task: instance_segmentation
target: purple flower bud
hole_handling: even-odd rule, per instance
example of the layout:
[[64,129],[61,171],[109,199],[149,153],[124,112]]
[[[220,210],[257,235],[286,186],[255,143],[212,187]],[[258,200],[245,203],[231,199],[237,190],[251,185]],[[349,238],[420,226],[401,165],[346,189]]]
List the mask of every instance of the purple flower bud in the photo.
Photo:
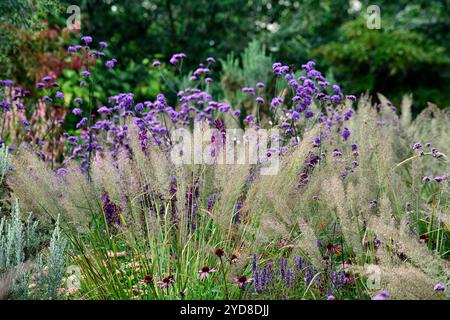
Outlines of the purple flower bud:
[[333,89],[336,93],[340,93],[341,92],[341,88],[337,85],[333,85],[332,87]]
[[283,65],[279,62],[275,62],[272,66],[272,69],[276,70],[275,69],[280,67]]
[[381,291],[381,292],[372,298],[372,300],[386,300],[390,295],[388,291]]
[[345,141],[351,136],[351,132],[348,128],[344,128],[343,133],[342,131],[342,136]]
[[74,108],[72,111],[73,114],[77,116],[82,114],[82,110],[79,108]]
[[306,110],[305,114],[305,118],[306,118],[308,119],[313,117],[314,116],[314,112],[312,112],[312,111],[308,109],[309,110]]
[[58,175],[63,176],[69,173],[69,171],[68,170],[64,168],[61,168],[57,170],[56,173]]
[[88,119],[87,117],[83,117],[76,125],[77,130],[78,129],[82,127],[87,123]]
[[446,288],[443,284],[439,283],[435,285],[434,288],[435,291],[445,291],[446,289]]
[[100,44],[99,45],[101,49],[104,49],[108,47],[108,46],[107,42],[102,41],[98,43]]
[[115,64],[117,61],[116,59],[113,59],[106,61],[105,66],[110,69],[114,68]]
[[13,81],[8,79],[4,80],[0,80],[0,85],[3,86],[11,86],[13,85]]
[[254,120],[254,116],[251,114],[249,115],[247,115],[244,120],[244,123],[248,123]]
[[80,74],[81,76],[88,77],[90,76],[90,72],[86,70],[84,72],[83,70]]
[[332,95],[331,98],[332,103],[336,104],[341,102],[342,98],[338,95]]
[[108,107],[104,106],[103,106],[96,111],[99,113],[109,113],[107,114],[111,113],[111,111]]
[[93,38],[89,36],[84,36],[80,38],[82,39],[81,40],[85,42],[86,45],[90,44],[91,42],[92,44]]
[[171,64],[176,65],[179,61],[180,60],[181,60],[187,57],[186,54],[182,53],[176,53],[178,54],[174,54],[169,61]]
[[414,149],[412,150],[415,150],[420,148],[423,146],[419,143],[415,143],[412,148]]
[[56,98],[60,99],[64,99],[64,94],[62,92],[58,91],[55,96],[56,96]]
[[445,176],[436,176],[435,175],[434,180],[439,183],[447,179],[446,178]]
[[143,103],[138,103],[135,107],[135,111],[140,113],[141,112],[143,111],[144,107]]
[[221,112],[227,112],[229,111],[231,107],[229,105],[222,103],[219,106],[218,111]]

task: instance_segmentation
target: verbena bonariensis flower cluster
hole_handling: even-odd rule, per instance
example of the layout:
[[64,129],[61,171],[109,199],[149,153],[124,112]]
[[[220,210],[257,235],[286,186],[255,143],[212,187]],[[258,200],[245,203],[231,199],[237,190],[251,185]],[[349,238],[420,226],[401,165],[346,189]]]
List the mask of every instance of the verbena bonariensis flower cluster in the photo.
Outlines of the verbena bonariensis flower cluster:
[[[290,67],[277,62],[272,65],[273,76],[279,85],[274,97],[268,97],[268,83],[245,84],[239,89],[257,108],[251,113],[214,95],[212,73],[216,60],[210,57],[189,74],[189,86],[177,90],[176,98],[159,92],[154,101],[135,101],[133,93],[120,93],[101,103],[94,98],[97,71],[116,67],[118,61],[105,55],[106,42],[95,44],[91,37],[82,37],[82,44],[69,47],[68,51],[83,61],[79,85],[89,93],[89,99],[74,98],[70,110],[78,119],[74,135],[65,134],[69,148],[65,167],[53,172],[24,152],[15,157],[13,176],[9,183],[28,209],[53,218],[61,214],[63,224],[71,235],[77,254],[73,260],[83,271],[86,290],[92,298],[287,298],[318,298],[323,299],[441,297],[448,270],[445,258],[448,254],[448,232],[445,228],[448,210],[446,174],[437,173],[448,169],[445,146],[436,142],[436,146],[415,144],[412,148],[419,153],[404,160],[404,154],[411,155],[409,126],[414,129],[417,124],[399,118],[391,102],[380,99],[381,103],[373,106],[366,96],[361,98],[357,109],[352,107],[354,96],[344,94],[339,86],[328,83],[312,61],[303,65],[301,71],[294,72]],[[253,164],[222,166],[217,164],[177,165],[168,157],[174,146],[171,133],[174,129],[193,130],[199,124],[216,129],[219,133],[207,142],[220,147],[234,138],[225,128],[240,126],[258,131],[274,127],[281,131],[279,147],[268,150],[267,157],[280,154],[281,170],[274,176],[263,176]],[[169,60],[170,67],[180,69],[187,54],[177,53]],[[422,160],[424,155],[433,155],[437,163],[421,169],[415,160]],[[371,269],[375,270],[375,284],[368,286],[365,281]],[[42,79],[41,88],[52,87],[52,79]],[[433,141],[427,136],[414,136],[414,141]],[[159,60],[152,63],[156,70],[165,66]],[[433,173],[435,178],[422,180],[423,175]],[[41,99],[53,99],[52,93]]]
[[[229,116],[238,123],[242,121],[245,126],[259,129],[262,124],[258,115],[249,114],[242,120],[240,111],[225,102],[216,101],[210,93],[209,86],[212,80],[211,76],[212,68],[216,62],[214,58],[210,57],[191,73],[192,86],[180,90],[177,95],[177,101],[172,105],[163,93],[158,94],[155,101],[135,101],[133,93],[122,93],[108,98],[109,105],[95,106],[96,101],[84,101],[80,98],[73,99],[72,113],[80,118],[75,128],[82,130],[79,137],[66,135],[71,151],[68,159],[81,158],[81,169],[86,170],[94,152],[110,153],[115,158],[121,148],[128,150],[128,125],[127,118],[132,119],[139,129],[139,137],[142,149],[146,150],[149,144],[155,144],[167,148],[171,145],[170,129],[181,127],[192,127],[194,123],[204,120],[214,127],[221,128],[223,122],[218,120]],[[295,73],[287,66],[277,63],[272,65],[275,76],[286,78],[286,88],[268,104],[258,95],[264,88],[265,84],[258,82],[255,87],[246,87],[241,90],[252,96],[259,105],[261,112],[270,115],[269,125],[278,127],[283,130],[282,144],[297,144],[305,129],[306,121],[322,124],[323,130],[314,140],[314,145],[319,146],[322,138],[331,132],[333,127],[342,134],[342,140],[348,140],[351,135],[350,130],[343,124],[354,114],[351,107],[344,111],[335,109],[337,105],[356,100],[354,96],[344,95],[339,86],[330,84],[318,70],[314,69],[315,63],[311,61],[302,66],[303,74]],[[85,68],[80,73],[80,85],[92,91],[95,84],[95,74],[105,54],[102,50],[108,45],[104,42],[98,43],[99,51],[92,48],[93,38],[84,36],[81,45],[69,46],[68,50],[71,54],[80,56]],[[177,53],[169,60],[172,65],[179,66],[187,56],[182,53]],[[104,64],[108,68],[113,68],[118,60],[110,59]],[[315,112],[310,107],[314,100],[319,105]],[[162,65],[158,60],[152,64],[156,69]],[[283,146],[278,152],[284,150]],[[45,82],[39,85],[45,86]]]

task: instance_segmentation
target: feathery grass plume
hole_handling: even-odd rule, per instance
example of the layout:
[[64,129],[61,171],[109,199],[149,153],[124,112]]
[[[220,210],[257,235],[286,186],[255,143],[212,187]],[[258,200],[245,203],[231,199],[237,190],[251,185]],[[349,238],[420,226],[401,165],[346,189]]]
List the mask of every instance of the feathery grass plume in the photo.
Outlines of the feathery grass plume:
[[403,128],[407,130],[410,126],[412,122],[412,113],[411,109],[412,105],[412,94],[408,94],[410,95],[404,95],[401,102],[401,112],[400,123],[402,127]]
[[93,188],[94,185],[88,182],[85,175],[82,174],[75,165],[69,166],[66,174],[60,175],[52,171],[44,162],[39,160],[34,154],[27,150],[23,149],[13,160],[14,173],[8,181],[15,195],[21,199],[22,206],[27,210],[34,212],[41,219],[47,222],[50,217],[54,222],[59,214],[63,218],[61,222],[66,225],[78,229],[87,228],[92,215],[98,213],[99,209],[99,204],[94,195],[98,195],[100,191]]
[[130,133],[129,139],[130,143],[131,151],[133,155],[133,164],[139,169],[139,173],[143,175],[142,180],[147,183],[149,183],[151,188],[155,190],[159,194],[163,195],[168,193],[170,188],[170,178],[171,174],[170,172],[173,168],[170,163],[167,152],[165,153],[157,146],[150,144],[145,152],[143,151],[139,141],[137,126],[133,123],[129,123]]
[[103,189],[103,192],[107,193],[113,202],[119,202],[121,198],[121,182],[120,177],[118,173],[113,159],[109,155],[103,156],[105,157],[97,156],[95,157],[92,163],[92,171],[91,175],[94,185],[98,186]]
[[[351,271],[362,276],[362,277],[369,276],[367,284],[371,281],[375,281],[367,288],[368,295],[373,297],[381,290],[386,290],[389,294],[389,300],[435,300],[448,298],[448,294],[437,292],[433,289],[436,283],[434,279],[419,269],[414,267],[408,263],[404,263],[401,265],[377,265],[351,266]],[[370,272],[374,270],[377,270],[376,274]]]
[[68,173],[62,176],[54,175],[56,188],[61,195],[60,202],[60,207],[58,211],[49,212],[55,222],[59,214],[61,218],[60,222],[62,226],[66,226],[80,231],[88,228],[93,216],[98,215],[101,210],[101,205],[99,199],[102,191],[94,184],[89,182],[87,178],[78,168],[75,164],[70,164],[68,167]]
[[300,249],[302,253],[306,253],[307,257],[311,260],[314,265],[318,266],[322,259],[322,255],[319,250],[317,245],[318,240],[315,232],[313,228],[298,214],[297,219],[298,226],[302,236],[299,240],[297,245]]
[[407,130],[409,134],[414,142],[421,141],[424,143],[430,143],[444,154],[448,155],[450,151],[450,146],[448,142],[448,128],[450,125],[450,111],[448,109],[440,109],[435,105],[428,102],[428,106],[420,113]]
[[333,176],[330,180],[323,183],[324,199],[329,209],[334,212],[345,240],[345,245],[354,252],[357,261],[362,252],[362,242],[358,218],[353,212],[349,206],[348,207],[349,202],[347,198],[343,183],[339,177]]
[[[419,241],[411,238],[408,234],[406,234],[399,229],[385,224],[377,218],[373,217],[368,222],[368,228],[375,233],[382,242],[384,246],[384,250],[387,250],[391,253],[392,261],[396,261],[397,265],[399,262],[397,258],[398,256],[401,262],[406,259],[411,265],[421,270],[426,274],[436,280],[443,278],[450,278],[450,272],[449,274],[450,267],[449,262],[439,258],[435,253],[431,252],[427,249],[426,245],[419,243]],[[385,247],[390,245],[390,248]]]
[[[298,184],[302,170],[305,166],[310,155],[314,154],[312,143],[313,139],[319,132],[319,128],[316,128],[306,133],[302,141],[298,146],[291,148],[286,155],[280,156],[280,168],[284,168],[278,174],[271,176],[258,176],[248,191],[248,195],[245,206],[246,210],[257,213],[261,220],[258,235],[263,238],[274,237],[286,237],[290,231],[296,224],[296,217],[292,215],[293,211],[299,191],[297,190]],[[296,215],[303,213],[295,211]],[[278,233],[282,230],[283,234]]]
[[55,175],[44,162],[39,160],[37,156],[29,149],[22,148],[19,153],[13,159],[12,163],[13,171],[7,182],[12,189],[15,196],[21,200],[21,206],[27,210],[34,212],[42,218],[46,214],[55,215],[62,210],[61,201],[62,194],[58,189]]
[[374,139],[377,135],[378,129],[376,123],[377,114],[375,109],[371,106],[368,96],[362,96],[358,103],[358,110],[354,116],[350,119],[350,126],[354,133],[358,145],[359,159],[359,168],[355,173],[358,184],[358,207],[363,210],[367,210],[367,205],[371,200],[375,199],[378,191],[378,185],[374,183],[376,176],[376,171],[373,167],[373,158],[376,151],[376,143],[374,143]]
[[243,203],[242,202],[244,189],[246,182],[249,177],[249,165],[219,165],[215,168],[214,177],[215,185],[218,190],[220,190],[220,197],[219,204],[212,214],[213,219],[225,230],[231,230],[233,223],[239,222],[243,219],[246,219],[245,215],[245,211],[242,210]]
[[433,288],[436,283],[434,279],[419,269],[407,265],[397,266],[399,267],[381,267],[381,284],[390,294],[390,299],[399,300],[431,300],[442,299],[449,295],[437,293]]
[[124,223],[121,227],[127,230],[130,235],[134,235],[138,238],[143,236],[145,227],[145,218],[151,218],[151,196],[151,190],[147,187],[148,183],[144,179],[144,175],[140,173],[140,168],[135,165],[125,152],[120,152],[115,162],[109,158],[107,160],[117,167],[114,171],[110,171],[108,174],[114,176],[108,179],[119,181],[116,192],[120,192],[114,202],[120,204],[121,214]]
[[394,225],[392,208],[391,207],[391,203],[387,195],[383,193],[380,200],[380,204],[379,208],[380,216],[381,221],[387,225],[391,225],[392,226]]

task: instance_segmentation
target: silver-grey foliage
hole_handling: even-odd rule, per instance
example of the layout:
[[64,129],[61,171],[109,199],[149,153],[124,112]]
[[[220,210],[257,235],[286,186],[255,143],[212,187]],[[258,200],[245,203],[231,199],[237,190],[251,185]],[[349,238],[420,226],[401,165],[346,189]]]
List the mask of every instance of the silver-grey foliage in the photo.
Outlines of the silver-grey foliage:
[[11,218],[3,217],[0,222],[0,269],[6,271],[11,269],[12,267],[17,266],[24,262],[25,235],[24,228],[20,219],[18,200],[14,199],[12,207]]
[[6,174],[9,168],[10,162],[10,157],[6,146],[4,144],[0,149],[0,185],[1,185]]
[[60,288],[62,279],[64,275],[66,266],[65,263],[65,252],[67,244],[67,240],[62,233],[59,224],[59,216],[52,235],[49,250],[49,254],[47,263],[48,267],[47,284],[48,282],[48,297],[51,299],[57,299],[57,294],[58,288]]

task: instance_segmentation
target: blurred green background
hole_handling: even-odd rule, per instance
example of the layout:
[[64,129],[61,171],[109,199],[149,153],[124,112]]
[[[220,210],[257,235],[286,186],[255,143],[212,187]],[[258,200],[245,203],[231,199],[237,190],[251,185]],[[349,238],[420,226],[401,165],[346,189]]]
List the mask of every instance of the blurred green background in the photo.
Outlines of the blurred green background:
[[[82,22],[81,34],[93,36],[95,40],[109,42],[108,52],[118,59],[118,67],[104,74],[96,94],[101,99],[120,92],[134,91],[138,99],[147,99],[181,81],[170,69],[156,70],[150,66],[154,58],[167,62],[173,52],[185,52],[188,56],[185,62],[186,71],[211,56],[223,61],[214,68],[221,76],[216,79],[217,91],[226,96],[231,94],[232,90],[265,78],[273,60],[298,66],[313,58],[329,78],[337,82],[350,94],[359,94],[368,91],[372,93],[381,92],[397,104],[404,94],[412,93],[414,98],[414,113],[418,112],[430,101],[443,108],[450,105],[450,58],[449,54],[450,38],[449,21],[450,1],[444,0],[408,1],[404,0],[388,1],[326,0],[322,1],[268,0],[128,0],[66,1],[44,0],[0,0],[0,78],[12,78],[25,86],[32,87],[38,78],[53,70],[59,77],[65,92],[78,96],[76,63],[67,58],[66,49],[69,43],[73,44],[81,36],[64,30],[69,15],[66,11],[69,5],[77,5],[81,8]],[[381,29],[368,29],[366,25],[367,6],[377,4],[381,10]],[[161,71],[165,76],[165,81],[161,80]]]

